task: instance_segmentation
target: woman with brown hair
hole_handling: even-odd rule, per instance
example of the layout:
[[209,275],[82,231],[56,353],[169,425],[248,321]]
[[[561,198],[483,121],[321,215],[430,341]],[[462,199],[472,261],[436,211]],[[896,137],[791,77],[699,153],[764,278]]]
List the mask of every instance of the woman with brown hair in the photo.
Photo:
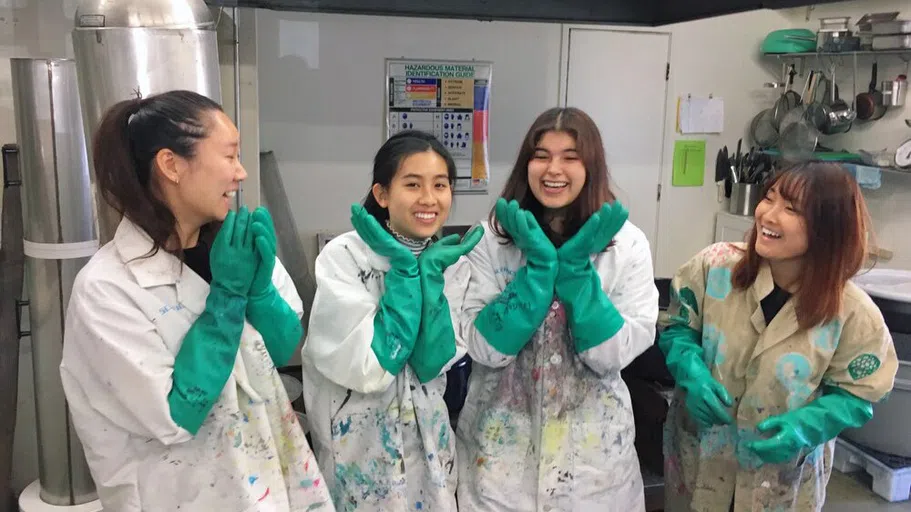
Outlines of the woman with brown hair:
[[866,238],[869,222],[864,200],[854,179],[838,165],[813,163],[789,167],[771,181],[754,213],[755,221],[747,243],[717,243],[705,249],[679,269],[672,281],[670,314],[673,321],[658,340],[678,385],[667,421],[665,443],[666,511],[772,510],[821,511],[825,498],[825,488],[831,471],[835,437],[844,429],[861,426],[872,417],[872,405],[890,392],[898,365],[895,350],[880,311],[866,294],[848,280],[862,268],[867,253]]
[[602,140],[596,125],[584,112],[573,108],[555,108],[542,113],[529,129],[506,187],[486,223],[484,237],[467,257],[472,272],[462,309],[461,330],[474,363],[467,397],[458,423],[459,509],[469,511],[607,510],[644,511],[643,485],[634,444],[634,422],[628,391],[619,372],[653,343],[658,312],[658,293],[654,284],[650,248],[644,233],[627,220],[627,212],[610,191]]

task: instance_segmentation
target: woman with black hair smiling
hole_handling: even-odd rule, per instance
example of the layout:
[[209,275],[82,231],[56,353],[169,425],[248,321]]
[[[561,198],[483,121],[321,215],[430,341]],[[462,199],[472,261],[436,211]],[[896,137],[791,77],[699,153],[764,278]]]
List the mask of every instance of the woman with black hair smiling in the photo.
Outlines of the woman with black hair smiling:
[[530,127],[504,190],[485,226],[485,237],[467,257],[472,272],[460,323],[473,363],[469,390],[458,426],[460,479],[459,508],[467,512],[556,510],[584,512],[596,510],[644,511],[644,493],[634,442],[634,425],[629,393],[619,372],[653,343],[658,313],[658,293],[654,284],[650,248],[644,233],[627,220],[627,212],[610,191],[602,141],[596,125],[584,112],[573,108],[555,108],[542,113]]
[[446,386],[445,371],[465,354],[464,344],[457,338],[450,312],[459,310],[467,276],[467,266],[458,260],[479,241],[481,230],[470,231],[461,242],[457,234],[434,240],[450,213],[456,169],[452,157],[432,135],[410,130],[389,138],[374,158],[373,183],[363,205],[353,205],[351,219],[354,229],[331,240],[316,259],[315,274],[317,286],[303,358],[304,398],[316,453],[338,510],[379,511],[423,510],[448,512],[455,510],[456,477],[454,437],[443,397]]
[[303,305],[286,270],[275,256],[276,240],[270,216],[265,209],[231,211],[235,193],[247,175],[238,158],[239,132],[217,102],[192,91],[170,91],[145,98],[118,102],[106,112],[93,138],[94,171],[102,196],[124,216],[111,241],[103,246],[77,274],[68,306],[60,371],[67,402],[104,510],[120,512],[161,511],[286,512],[334,510],[329,494],[277,371],[291,357],[302,336]]

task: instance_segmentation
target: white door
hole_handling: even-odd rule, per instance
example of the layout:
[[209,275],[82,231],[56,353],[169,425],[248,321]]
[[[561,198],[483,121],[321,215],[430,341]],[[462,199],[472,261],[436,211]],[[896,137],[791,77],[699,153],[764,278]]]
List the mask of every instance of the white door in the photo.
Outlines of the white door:
[[630,221],[643,230],[649,240],[654,258],[657,245],[658,194],[664,137],[667,73],[670,34],[619,31],[590,28],[570,28],[569,33],[564,105],[582,109],[591,116],[600,129],[605,146],[612,187],[619,200],[630,210]]

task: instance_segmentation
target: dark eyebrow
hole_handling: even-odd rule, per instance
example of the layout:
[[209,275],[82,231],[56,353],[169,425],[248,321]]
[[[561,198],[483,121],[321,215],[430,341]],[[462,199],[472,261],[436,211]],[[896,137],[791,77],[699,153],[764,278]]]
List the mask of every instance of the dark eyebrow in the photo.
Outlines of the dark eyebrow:
[[[577,149],[573,147],[574,148],[567,148],[556,152],[568,153],[572,152],[573,153],[578,153]],[[539,151],[548,153],[552,153],[549,150],[542,147],[535,147],[534,151],[536,152]]]

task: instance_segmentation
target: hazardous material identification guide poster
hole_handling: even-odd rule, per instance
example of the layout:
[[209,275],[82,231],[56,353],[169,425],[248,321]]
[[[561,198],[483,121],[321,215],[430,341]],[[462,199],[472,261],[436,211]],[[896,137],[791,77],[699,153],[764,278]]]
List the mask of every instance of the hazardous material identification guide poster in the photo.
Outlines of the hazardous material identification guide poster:
[[490,176],[489,149],[489,111],[492,62],[400,59],[386,59],[386,138],[404,130],[419,130],[432,133],[449,151],[456,163],[457,173],[455,192],[468,193],[486,193]]

